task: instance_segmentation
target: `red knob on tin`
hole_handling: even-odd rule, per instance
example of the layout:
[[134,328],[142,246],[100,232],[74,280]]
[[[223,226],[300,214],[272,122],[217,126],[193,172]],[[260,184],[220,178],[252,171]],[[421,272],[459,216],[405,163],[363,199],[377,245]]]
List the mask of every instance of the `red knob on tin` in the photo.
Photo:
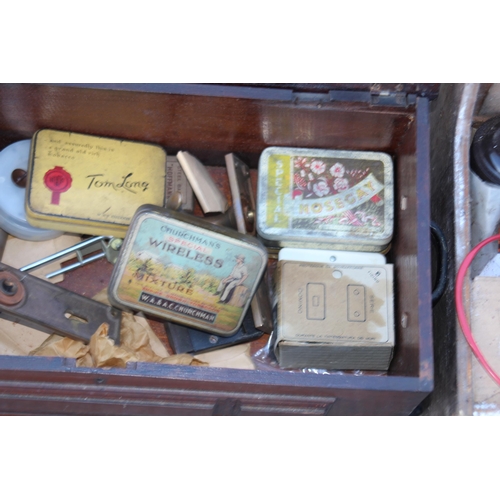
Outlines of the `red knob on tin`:
[[60,199],[60,194],[70,189],[72,183],[72,179],[71,175],[60,166],[55,166],[54,168],[46,172],[44,176],[44,183],[48,189],[52,191],[51,204],[59,205]]

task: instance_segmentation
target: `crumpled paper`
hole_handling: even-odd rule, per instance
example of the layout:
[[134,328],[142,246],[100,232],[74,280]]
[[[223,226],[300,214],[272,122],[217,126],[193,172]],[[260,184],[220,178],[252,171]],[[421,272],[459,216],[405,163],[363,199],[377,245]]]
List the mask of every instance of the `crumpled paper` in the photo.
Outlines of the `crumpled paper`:
[[[108,325],[104,323],[96,331],[87,345],[82,342],[57,335],[51,335],[37,348],[31,351],[29,355],[39,356],[75,358],[77,367],[126,368],[127,362],[150,362],[166,364],[220,367],[246,369],[256,369],[251,357],[249,344],[230,347],[194,356],[186,353],[170,355],[165,347],[155,333],[142,313],[133,314],[126,312],[122,312],[120,336],[120,345],[115,345],[114,341],[108,338]],[[92,297],[96,301],[109,305],[107,288]]]
[[229,368],[255,370],[256,368],[251,356],[250,349],[250,343],[245,343],[216,350],[205,353],[196,354],[196,358],[201,361],[206,362],[210,367]]
[[83,342],[56,335],[52,335],[38,348],[32,351],[29,355],[42,356],[50,356],[76,358],[76,366],[87,367],[126,368],[127,362],[150,362],[183,365],[206,365],[207,363],[201,361],[188,354],[182,354],[169,356],[165,349],[165,356],[158,355],[153,349],[150,342],[150,335],[156,336],[150,327],[137,321],[134,315],[124,312],[122,316],[120,345],[115,345],[114,341],[108,338],[108,325],[104,322],[93,335],[88,345]]

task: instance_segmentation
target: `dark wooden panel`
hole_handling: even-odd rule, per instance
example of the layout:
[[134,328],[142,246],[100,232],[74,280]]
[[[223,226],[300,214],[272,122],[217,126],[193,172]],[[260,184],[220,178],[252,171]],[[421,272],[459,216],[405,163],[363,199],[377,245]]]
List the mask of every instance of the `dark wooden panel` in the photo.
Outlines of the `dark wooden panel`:
[[[402,143],[398,160],[396,187],[396,234],[391,254],[395,264],[395,285],[396,303],[395,314],[397,335],[395,357],[390,370],[397,374],[410,373],[414,376],[424,370],[427,378],[431,381],[433,376],[432,355],[432,325],[430,319],[431,302],[430,289],[430,237],[429,214],[430,209],[429,150],[428,114],[427,103],[422,101],[421,118],[424,127],[418,130],[419,123],[415,123]],[[420,353],[423,341],[425,352]],[[418,156],[416,151],[417,142],[419,147]]]
[[30,137],[38,128],[50,128],[157,143],[165,147],[169,153],[175,153],[180,149],[187,149],[198,155],[201,160],[218,165],[224,165],[223,155],[229,152],[238,152],[255,167],[257,157],[265,147],[271,145],[385,151],[393,153],[412,120],[412,112],[404,109],[382,113],[365,105],[345,103],[340,104],[288,103],[249,99],[132,92],[67,87],[28,85],[0,85],[0,130],[18,137]]

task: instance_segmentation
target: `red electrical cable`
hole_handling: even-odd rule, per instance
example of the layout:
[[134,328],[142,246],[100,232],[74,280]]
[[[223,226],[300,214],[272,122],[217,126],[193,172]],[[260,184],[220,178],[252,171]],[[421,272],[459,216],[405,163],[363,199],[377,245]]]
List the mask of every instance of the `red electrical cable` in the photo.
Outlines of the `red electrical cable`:
[[476,343],[473,337],[472,332],[468,324],[466,315],[464,310],[462,294],[463,292],[463,284],[468,269],[473,259],[482,248],[493,241],[500,241],[500,235],[494,235],[484,240],[471,250],[469,254],[465,258],[460,267],[457,274],[455,292],[455,301],[458,319],[463,332],[466,339],[473,352],[480,363],[497,384],[500,385],[500,377],[489,365]]

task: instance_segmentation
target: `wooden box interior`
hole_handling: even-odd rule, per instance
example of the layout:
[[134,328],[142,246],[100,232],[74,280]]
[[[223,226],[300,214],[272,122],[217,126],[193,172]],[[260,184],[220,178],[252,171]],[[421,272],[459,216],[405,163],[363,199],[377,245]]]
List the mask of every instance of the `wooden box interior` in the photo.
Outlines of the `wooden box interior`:
[[[228,393],[243,385],[249,393],[268,392],[265,388],[273,387],[272,392],[306,397],[307,393],[320,397],[347,398],[352,405],[338,406],[339,413],[409,413],[432,389],[433,374],[432,351],[428,155],[428,102],[425,98],[408,107],[379,107],[360,102],[333,102],[307,94],[282,92],[255,88],[250,95],[241,96],[241,89],[232,87],[220,95],[215,95],[210,86],[196,95],[159,87],[138,89],[123,87],[98,89],[87,86],[4,84],[0,86],[0,149],[17,140],[30,138],[37,129],[48,128],[156,143],[172,154],[182,149],[191,152],[207,165],[224,166],[224,154],[234,152],[255,169],[262,149],[270,145],[387,152],[392,156],[395,167],[395,232],[387,260],[395,265],[395,305],[396,347],[392,363],[387,374],[365,372],[361,375],[337,373],[326,377],[314,374],[259,371],[255,372],[197,367],[135,367],[133,382],[126,370],[108,371],[104,386],[151,388],[169,387],[178,391],[200,391],[200,397],[213,391],[213,401],[220,400],[216,391],[223,390]],[[103,371],[78,369],[67,360],[37,360],[1,356],[0,361],[0,380],[19,380],[18,393],[4,385],[1,391],[10,402],[27,384],[41,379],[60,385],[61,394],[68,389],[68,383],[88,385]],[[390,392],[409,394],[401,405],[377,410],[377,397],[391,401]],[[364,400],[372,402],[363,407]]]

